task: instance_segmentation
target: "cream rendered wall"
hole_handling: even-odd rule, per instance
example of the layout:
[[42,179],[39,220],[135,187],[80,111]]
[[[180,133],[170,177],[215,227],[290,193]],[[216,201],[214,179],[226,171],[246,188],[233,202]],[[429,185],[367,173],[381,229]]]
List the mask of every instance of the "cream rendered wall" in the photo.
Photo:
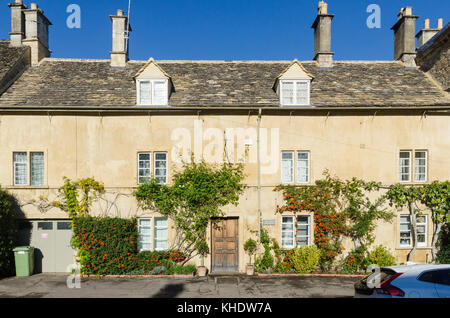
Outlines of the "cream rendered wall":
[[[47,218],[67,218],[64,213],[55,208],[48,211],[39,211],[31,200],[38,200],[40,194],[54,200],[58,188],[62,185],[63,175],[73,179],[87,177],[92,177],[103,182],[107,190],[106,200],[98,201],[95,214],[125,217],[138,216],[152,216],[152,212],[139,210],[131,193],[137,187],[137,151],[167,151],[169,160],[169,180],[172,172],[171,152],[175,142],[170,139],[173,129],[188,128],[194,137],[194,121],[202,119],[204,133],[207,128],[253,128],[257,128],[257,116],[232,115],[196,116],[180,115],[124,116],[72,116],[2,115],[0,128],[0,165],[0,184],[18,196],[25,217],[34,219]],[[307,150],[311,152],[311,183],[321,178],[324,170],[329,169],[331,173],[345,179],[355,177],[382,182],[387,185],[398,182],[398,150],[403,149],[427,149],[429,154],[428,169],[428,181],[450,179],[450,128],[448,116],[421,115],[399,116],[365,116],[354,114],[348,115],[317,116],[262,116],[261,128],[279,128],[279,150]],[[231,206],[224,208],[227,216],[239,216],[239,267],[243,272],[248,259],[242,248],[243,244],[250,236],[248,229],[257,230],[257,163],[250,163],[245,166],[247,188],[238,207]],[[13,187],[13,151],[45,151],[45,187]],[[282,181],[279,169],[276,174],[262,175],[262,219],[276,220],[275,226],[267,226],[268,233],[281,243],[281,216],[275,214],[276,206],[284,203],[281,196],[272,189]],[[395,251],[399,262],[405,262],[408,250],[399,249],[398,218],[390,224],[381,223],[376,232],[376,244],[382,244]],[[245,156],[247,161],[256,155],[256,139],[249,147]],[[429,249],[420,249],[417,253],[417,261],[425,261]],[[428,235],[430,244],[432,227],[429,221]],[[347,242],[346,246],[351,249],[351,243]],[[208,257],[206,264],[211,264]]]

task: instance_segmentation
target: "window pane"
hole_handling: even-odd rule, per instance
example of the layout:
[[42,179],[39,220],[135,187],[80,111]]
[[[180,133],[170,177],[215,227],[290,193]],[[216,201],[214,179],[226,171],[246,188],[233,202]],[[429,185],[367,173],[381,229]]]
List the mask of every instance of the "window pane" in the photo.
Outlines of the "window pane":
[[165,153],[155,153],[155,172],[154,170],[155,178],[162,184],[168,183],[167,182],[167,168],[166,170],[167,164],[167,154]]
[[292,217],[282,217],[282,247],[285,248],[293,248],[294,246],[294,218]]
[[167,103],[167,85],[165,81],[155,81],[154,84],[154,97],[153,104],[156,105],[166,105]]
[[151,250],[151,219],[139,219],[138,222],[138,249],[139,251],[144,250]]
[[305,82],[297,82],[296,85],[296,98],[297,96],[296,104],[301,105],[307,105],[308,103],[308,84]]
[[415,178],[414,178],[416,182],[425,182],[426,180],[426,172],[427,164],[426,159],[427,155],[426,151],[416,151],[415,154],[415,163],[414,161],[415,167],[415,171],[414,169],[415,174]]
[[53,230],[53,222],[38,222],[38,230]]
[[44,184],[44,153],[38,152],[40,153],[31,153],[30,158],[31,156],[31,185],[34,186],[43,186]]
[[282,104],[285,105],[290,105],[294,104],[294,83],[292,82],[282,82],[281,86],[282,88]]
[[150,153],[138,153],[138,183],[140,184],[144,183],[150,179],[151,175],[151,157]]
[[143,105],[151,105],[151,82],[145,81],[147,82],[140,82],[140,104]]
[[293,153],[291,152],[283,152],[282,155],[282,182],[285,183],[291,183],[294,181],[293,170]]
[[309,153],[307,152],[300,152],[298,153],[297,172],[297,176],[298,180],[296,180],[300,183],[305,183],[309,182]]
[[163,250],[168,249],[168,219],[166,218],[155,218],[155,249],[158,250]]
[[28,185],[27,164],[27,153],[25,152],[16,152],[13,154],[14,166],[14,184],[17,185]]
[[57,222],[57,230],[71,230],[71,222]]
[[410,160],[411,156],[411,152],[407,151],[401,151],[399,157],[400,155],[400,181],[410,181],[411,179],[410,175],[411,173],[411,162]]

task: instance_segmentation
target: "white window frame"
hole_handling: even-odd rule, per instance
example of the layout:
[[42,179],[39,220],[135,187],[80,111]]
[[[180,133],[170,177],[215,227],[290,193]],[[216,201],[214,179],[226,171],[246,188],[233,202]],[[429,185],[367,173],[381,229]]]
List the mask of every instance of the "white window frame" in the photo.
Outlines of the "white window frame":
[[298,240],[299,237],[306,237],[307,239],[307,245],[305,246],[311,246],[312,242],[311,241],[311,216],[309,215],[297,215],[296,218],[297,223],[296,230],[299,230],[299,226],[298,219],[300,217],[307,217],[308,221],[307,226],[307,235],[301,235],[297,234],[300,232],[296,231],[296,236],[295,243],[297,247],[299,247]]
[[[411,229],[412,225],[411,222],[410,215],[400,215],[399,220],[399,232],[400,236],[399,241],[400,247],[406,247],[410,248],[412,245],[412,236]],[[401,242],[402,238],[401,234],[403,233],[404,232],[404,233],[409,232],[409,239],[410,243],[408,244],[402,244]],[[404,224],[409,224],[410,229],[409,231],[402,231],[401,229],[401,225]],[[409,222],[402,222],[402,217],[409,217]],[[406,239],[406,238],[407,237],[403,238]]]
[[[140,220],[150,220],[150,232],[149,236],[150,236],[149,242],[150,246],[150,249],[144,249],[140,248],[138,252],[145,251],[165,251],[169,249],[168,239],[169,240],[168,234],[169,224],[168,225],[169,220],[168,217],[143,217],[138,219],[138,245],[141,236],[140,235],[140,230],[141,226],[140,224]],[[156,229],[157,229],[155,220],[157,219],[167,219],[167,226],[165,227],[158,227],[158,229],[166,229],[167,231],[167,248],[165,249],[157,249],[155,248],[157,239],[156,236]]]
[[164,154],[166,158],[164,161],[167,163],[165,168],[166,172],[165,176],[165,180],[164,182],[160,182],[160,184],[167,184],[168,180],[168,153],[166,152],[154,152],[154,156],[153,159],[154,165],[153,174],[155,178],[157,177],[156,172],[157,168],[158,170],[156,163],[158,161],[162,161],[164,160],[157,160],[156,157],[157,155]]
[[153,218],[139,218],[138,221],[138,247],[140,243],[141,237],[140,231],[142,226],[141,225],[140,221],[143,220],[150,220],[150,224],[149,235],[150,237],[148,241],[148,244],[150,244],[150,248],[149,249],[139,248],[139,252],[144,251],[152,251],[154,246],[153,243]]
[[[414,150],[414,182],[419,183],[423,183],[427,182],[428,178],[428,151],[426,150]],[[425,158],[418,158],[420,159],[424,159],[425,161],[425,179],[423,180],[417,180],[417,175],[420,175],[420,173],[416,173],[416,169],[420,167],[424,167],[421,165],[417,165],[416,162],[417,159],[416,156],[417,153],[425,153]]]
[[[417,236],[419,235],[418,231],[418,227],[421,226],[423,226],[425,230],[426,231],[422,234],[425,236],[425,242],[422,243],[418,241],[417,244],[418,247],[427,247],[428,237],[427,239],[428,231],[427,226],[428,220],[427,215],[426,215],[420,214],[422,215],[417,215],[415,216],[416,220],[416,226]],[[417,218],[419,218],[420,217],[424,217],[425,221],[425,222],[418,223]]]
[[[28,152],[24,151],[14,151],[13,154],[13,182],[14,186],[28,186],[29,182],[29,176],[30,172],[29,165],[28,160],[29,162],[28,156]],[[26,169],[26,174],[25,172],[26,182],[23,184],[18,184],[16,181],[16,166],[19,165],[24,165],[25,163]],[[17,154],[25,154],[26,156],[26,161],[24,162],[16,162],[15,159],[15,155]]]
[[138,185],[144,184],[146,182],[140,182],[140,173],[139,175],[140,170],[144,170],[143,168],[141,169],[139,164],[140,164],[141,161],[148,161],[146,160],[140,160],[140,155],[149,155],[150,168],[149,167],[150,174],[149,178],[153,177],[152,176],[152,156],[151,152],[138,152],[137,155],[137,181]]
[[[309,80],[280,80],[279,87],[280,102],[281,106],[310,106],[310,99],[311,81]],[[283,92],[283,85],[287,83],[293,83],[293,103],[291,104],[285,104],[283,101],[284,97]],[[306,83],[307,85],[307,95],[307,100],[305,104],[298,103],[297,91],[297,87],[298,83]]]
[[[297,183],[302,184],[309,184],[310,182],[310,152],[308,151],[298,151],[296,155],[297,160],[296,161],[297,167],[296,172],[297,170]],[[299,163],[300,161],[304,161],[305,159],[299,159],[299,155],[302,154],[307,154],[308,158],[305,160],[307,160],[307,180],[305,181],[300,181],[300,175],[299,170],[300,168]]]
[[[398,174],[399,172],[399,181],[402,183],[407,183],[411,182],[412,178],[413,164],[412,150],[400,150],[399,153],[398,157],[399,159],[399,169]],[[401,158],[401,154],[404,153],[408,153],[409,155],[409,166],[405,165],[402,164],[402,160],[404,160],[407,158]],[[403,167],[409,167],[408,180],[402,180],[402,176],[406,174],[401,172]]]
[[[136,80],[137,100],[137,105],[140,106],[168,106],[169,92],[169,86],[168,79],[138,79]],[[158,82],[164,82],[165,86],[165,90],[164,103],[160,104],[161,103],[156,103],[154,102],[155,98],[155,83]],[[151,100],[149,104],[145,104],[141,103],[141,83],[143,82],[150,82],[150,90],[151,88],[150,98]]]
[[[282,184],[294,184],[295,182],[295,152],[293,151],[282,151],[281,154],[281,180]],[[283,159],[283,154],[287,154],[288,153],[292,155],[291,163],[292,161],[291,176],[292,176],[290,181],[287,181],[283,180],[283,161],[289,159]]]
[[[296,220],[294,216],[281,216],[281,237],[282,249],[292,249],[295,247],[296,243]],[[292,245],[285,245],[283,239],[283,233],[288,232],[292,232]],[[290,224],[285,222],[284,221],[285,218],[290,218],[292,221],[292,228],[290,229],[283,230],[283,225],[286,224]]]
[[[12,155],[13,157],[13,185],[19,187],[36,187],[34,188],[44,187],[46,183],[45,170],[46,172],[46,155],[45,151],[13,151]],[[43,154],[42,183],[41,185],[32,185],[32,169],[31,160],[32,154]],[[16,165],[20,164],[26,164],[26,181],[24,184],[20,184],[16,183]],[[17,153],[22,153],[26,155],[26,161],[22,163],[15,162],[14,155]]]
[[[157,217],[153,218],[153,220],[154,225],[153,228],[153,246],[155,251],[163,251],[168,250],[168,227],[169,229],[168,222],[168,218],[166,217]],[[156,233],[157,229],[167,230],[165,231],[167,231],[167,248],[162,249],[160,248],[156,248],[156,242],[159,241],[166,241],[166,240],[164,240],[158,239]],[[156,226],[156,219],[166,219],[167,221],[167,226]]]

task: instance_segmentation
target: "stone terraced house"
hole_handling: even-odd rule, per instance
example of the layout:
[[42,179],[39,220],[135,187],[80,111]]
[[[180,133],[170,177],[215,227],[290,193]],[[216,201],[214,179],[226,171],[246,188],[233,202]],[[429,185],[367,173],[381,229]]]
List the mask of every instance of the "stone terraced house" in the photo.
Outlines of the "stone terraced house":
[[[74,179],[92,177],[104,183],[107,193],[95,206],[95,215],[137,217],[141,233],[139,248],[143,250],[163,250],[169,248],[174,235],[171,221],[153,212],[140,210],[131,192],[153,174],[163,183],[170,183],[173,171],[192,151],[196,157],[220,163],[225,152],[228,162],[245,162],[246,188],[238,206],[227,207],[223,221],[224,231],[209,231],[208,238],[212,251],[205,264],[213,271],[244,271],[248,260],[242,246],[260,222],[283,248],[314,244],[312,215],[304,212],[296,216],[275,214],[276,207],[284,202],[281,195],[272,189],[279,184],[314,184],[326,169],[343,179],[357,178],[380,181],[386,185],[397,183],[420,184],[450,179],[450,72],[449,27],[440,20],[438,28],[430,29],[429,20],[417,35],[420,48],[415,45],[415,17],[410,6],[402,9],[394,26],[395,49],[393,61],[334,61],[331,49],[331,26],[333,17],[322,2],[313,25],[315,40],[314,58],[310,61],[207,61],[159,60],[137,61],[128,59],[128,20],[121,10],[110,17],[113,25],[111,59],[103,60],[51,58],[48,39],[51,23],[36,4],[28,6],[17,0],[10,4],[12,23],[11,37],[0,42],[0,184],[19,198],[21,210],[18,216],[21,243],[36,246],[38,270],[45,272],[64,272],[74,261],[74,252],[70,246],[71,231],[67,214],[57,208],[49,208],[38,204],[40,197],[54,198],[65,176]],[[379,222],[375,244],[384,244],[395,254],[398,262],[404,262],[411,247],[408,211],[398,211],[392,223]],[[424,262],[430,259],[432,224],[426,213],[419,221],[421,236],[415,261]]]

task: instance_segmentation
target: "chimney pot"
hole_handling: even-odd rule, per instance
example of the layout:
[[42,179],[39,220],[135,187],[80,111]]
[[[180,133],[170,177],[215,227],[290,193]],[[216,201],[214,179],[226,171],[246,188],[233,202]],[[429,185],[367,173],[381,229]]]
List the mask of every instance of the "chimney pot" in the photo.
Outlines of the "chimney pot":
[[33,10],[37,10],[38,9],[38,5],[35,3],[31,3],[30,5],[30,9]]
[[123,16],[123,10],[119,9],[117,11],[117,16]]
[[425,19],[424,24],[424,29],[426,30],[430,28],[430,19]]
[[438,25],[437,27],[440,31],[443,27],[443,18],[439,18],[438,21]]
[[318,14],[321,15],[326,15],[327,13],[328,4],[326,3],[322,0],[323,1],[319,2],[318,7]]

